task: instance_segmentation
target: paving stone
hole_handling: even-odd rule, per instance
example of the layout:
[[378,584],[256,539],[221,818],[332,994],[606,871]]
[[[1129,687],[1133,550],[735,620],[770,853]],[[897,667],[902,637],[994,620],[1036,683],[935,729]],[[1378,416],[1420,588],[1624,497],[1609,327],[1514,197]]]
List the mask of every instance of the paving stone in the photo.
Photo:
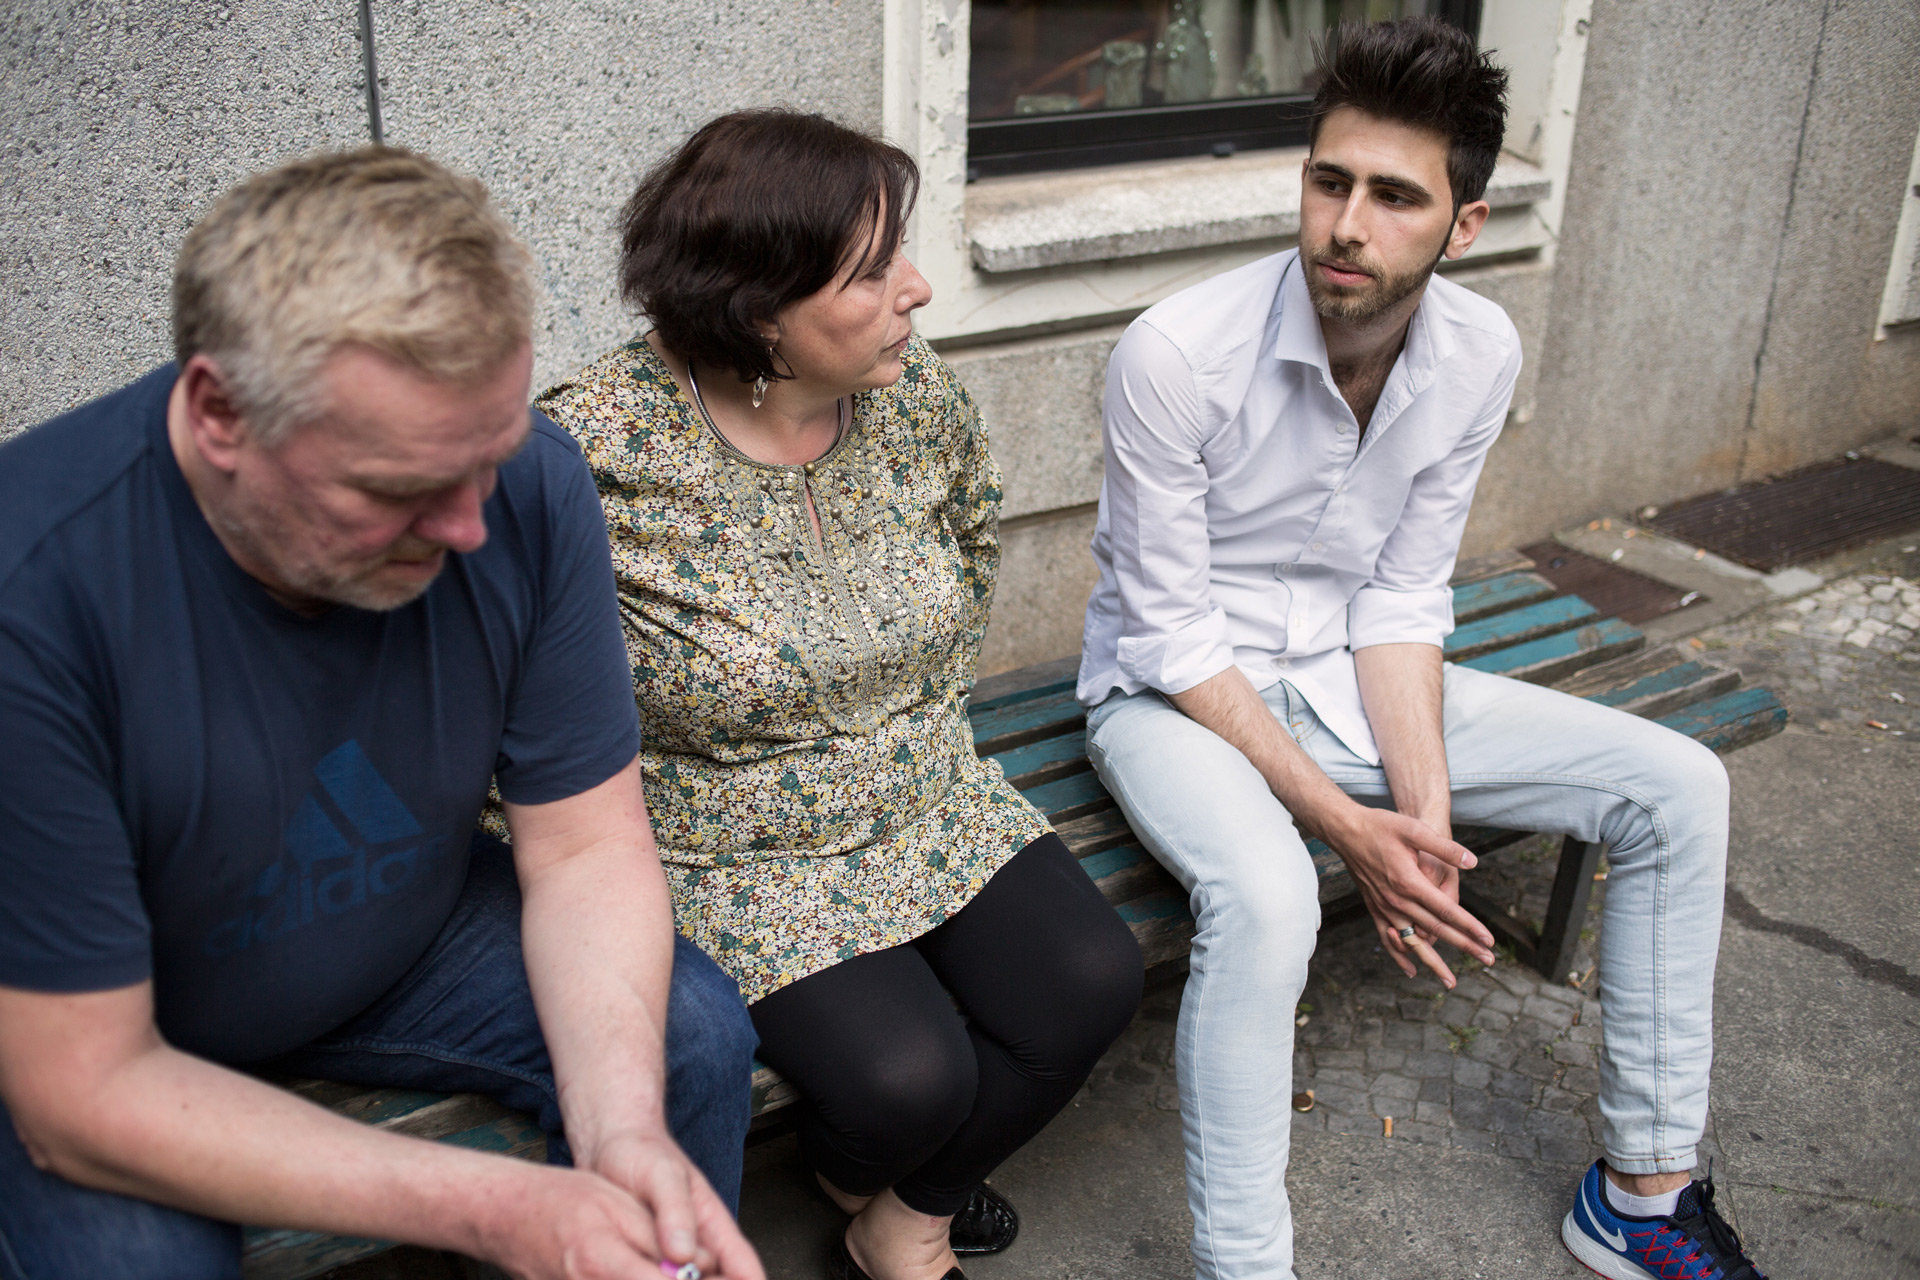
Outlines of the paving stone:
[[1358,1070],[1368,1066],[1366,1051],[1347,1049],[1320,1049],[1313,1055],[1317,1067],[1322,1070],[1333,1069],[1349,1069]]
[[1553,1137],[1571,1141],[1588,1142],[1591,1136],[1588,1124],[1584,1118],[1576,1115],[1565,1115],[1543,1110],[1532,1110],[1527,1113],[1523,1131],[1537,1137]]
[[1451,1080],[1436,1077],[1420,1080],[1416,1097],[1419,1101],[1446,1104],[1450,1102],[1453,1084]]
[[1519,1047],[1504,1037],[1483,1035],[1477,1038],[1474,1044],[1465,1049],[1466,1056],[1500,1069],[1510,1068],[1519,1055]]
[[1452,1118],[1450,1108],[1445,1102],[1425,1101],[1416,1100],[1414,1118],[1422,1123],[1445,1127],[1451,1124]]
[[1478,1130],[1490,1130],[1492,1125],[1494,1099],[1485,1092],[1455,1088],[1449,1112],[1456,1126]]
[[1420,1022],[1432,1020],[1435,1016],[1436,1006],[1434,1002],[1420,997],[1411,997],[1399,999],[1398,1006],[1399,1017],[1408,1022]]
[[1543,1088],[1538,1104],[1547,1111],[1571,1114],[1576,1113],[1585,1100],[1582,1095],[1557,1086],[1550,1085]]
[[1560,1081],[1561,1087],[1582,1094],[1597,1095],[1600,1088],[1599,1072],[1595,1069],[1570,1067],[1561,1074]]
[[1445,1052],[1423,1051],[1408,1055],[1406,1069],[1408,1073],[1416,1077],[1451,1077],[1454,1056]]
[[1595,1065],[1596,1051],[1593,1045],[1576,1043],[1568,1040],[1554,1044],[1551,1057],[1555,1063],[1567,1066],[1587,1067]]
[[1491,1113],[1486,1127],[1498,1134],[1517,1134],[1526,1132],[1529,1109],[1522,1100],[1511,1098],[1493,1098],[1491,1108]]
[[1412,1098],[1374,1095],[1370,1106],[1374,1114],[1381,1117],[1391,1117],[1398,1121],[1402,1119],[1411,1119],[1414,1115],[1417,1104]]
[[1543,993],[1536,993],[1522,1000],[1523,1013],[1557,1029],[1572,1025],[1575,1006],[1550,1000]]
[[1584,1021],[1568,1029],[1567,1038],[1570,1043],[1597,1046],[1603,1042],[1602,1028],[1596,1025],[1588,1025]]
[[1534,1095],[1536,1086],[1534,1081],[1521,1073],[1509,1070],[1494,1070],[1491,1075],[1490,1088],[1492,1096],[1512,1098],[1517,1097],[1531,1099]]
[[1494,990],[1492,984],[1478,972],[1462,972],[1457,977],[1457,982],[1453,996],[1476,1003]]
[[1484,1007],[1477,1011],[1471,1020],[1471,1025],[1488,1032],[1499,1033],[1507,1031],[1512,1026],[1512,1018],[1507,1014],[1488,1007]]
[[1536,992],[1541,998],[1564,1005],[1572,1009],[1578,1009],[1584,999],[1578,990],[1552,983],[1542,983]]
[[1539,1082],[1551,1081],[1558,1075],[1560,1068],[1547,1051],[1535,1049],[1522,1052],[1513,1065],[1514,1070]]
[[1433,1023],[1423,1025],[1420,1049],[1431,1052],[1456,1052],[1462,1043],[1458,1034],[1453,1028]]
[[1424,1037],[1424,1028],[1420,1025],[1395,1021],[1384,1025],[1380,1035],[1372,1042],[1377,1045],[1405,1050],[1415,1050],[1423,1047]]
[[1367,1049],[1364,1054],[1365,1065],[1368,1070],[1376,1072],[1401,1069],[1405,1065],[1407,1056],[1405,1050],[1384,1048]]
[[1353,1090],[1363,1094],[1370,1088],[1371,1079],[1362,1071],[1349,1069],[1322,1067],[1317,1067],[1314,1076],[1314,1082],[1316,1089],[1326,1086],[1335,1086]]
[[1420,1081],[1396,1074],[1382,1074],[1373,1081],[1369,1092],[1376,1098],[1387,1097],[1411,1099],[1418,1097]]
[[1352,1089],[1344,1086],[1324,1084],[1316,1080],[1312,1086],[1316,1095],[1316,1110],[1323,1105],[1336,1112],[1351,1114],[1365,1113],[1370,1111],[1369,1101],[1364,1091]]
[[1457,1058],[1453,1064],[1451,1076],[1454,1083],[1468,1088],[1483,1089],[1489,1085],[1494,1070],[1485,1063],[1473,1058]]

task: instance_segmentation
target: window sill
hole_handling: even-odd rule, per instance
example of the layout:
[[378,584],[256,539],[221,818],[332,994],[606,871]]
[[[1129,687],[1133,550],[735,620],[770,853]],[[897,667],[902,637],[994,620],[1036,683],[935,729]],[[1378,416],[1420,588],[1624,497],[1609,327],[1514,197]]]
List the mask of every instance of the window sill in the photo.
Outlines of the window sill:
[[[1298,234],[1302,148],[1282,148],[1219,159],[1208,157],[1036,175],[983,179],[966,187],[965,224],[973,266],[985,273],[998,274],[1291,237]],[[1495,211],[1486,249],[1503,255],[1537,249],[1546,236],[1529,207],[1550,195],[1552,183],[1548,173],[1511,155],[1502,155],[1485,196]],[[1486,257],[1478,245],[1470,257]]]

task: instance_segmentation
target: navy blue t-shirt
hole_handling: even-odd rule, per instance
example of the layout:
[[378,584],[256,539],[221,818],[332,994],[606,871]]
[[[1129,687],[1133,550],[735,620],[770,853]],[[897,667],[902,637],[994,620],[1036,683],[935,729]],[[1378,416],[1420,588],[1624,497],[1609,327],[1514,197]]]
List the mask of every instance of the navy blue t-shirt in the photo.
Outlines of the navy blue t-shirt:
[[562,800],[603,782],[634,758],[639,742],[601,508],[578,446],[541,414],[484,508],[489,540],[475,553],[454,556],[419,600],[387,613],[342,606],[309,618],[282,607],[229,557],[199,511],[168,445],[165,410],[176,373],[171,366],[0,446],[0,985],[44,991],[103,990],[153,978],[159,1029],[177,1047],[231,1064],[262,1060],[307,1042],[366,1007],[419,957],[447,919],[464,881],[469,839],[492,777],[512,803]]

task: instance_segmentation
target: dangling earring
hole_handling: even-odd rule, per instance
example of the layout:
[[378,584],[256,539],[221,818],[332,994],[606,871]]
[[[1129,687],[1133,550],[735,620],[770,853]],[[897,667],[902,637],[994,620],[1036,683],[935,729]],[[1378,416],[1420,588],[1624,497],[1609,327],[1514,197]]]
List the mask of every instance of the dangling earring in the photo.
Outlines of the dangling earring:
[[[768,386],[768,378],[763,374],[756,377],[753,387],[751,404],[756,410],[762,406]],[[774,353],[774,346],[770,343],[767,349],[770,364]]]

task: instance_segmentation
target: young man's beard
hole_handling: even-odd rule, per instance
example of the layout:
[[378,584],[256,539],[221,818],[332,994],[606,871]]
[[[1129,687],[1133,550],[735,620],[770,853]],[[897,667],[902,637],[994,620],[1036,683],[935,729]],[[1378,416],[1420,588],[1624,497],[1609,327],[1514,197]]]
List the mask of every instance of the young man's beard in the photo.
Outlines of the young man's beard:
[[[1330,243],[1316,248],[1301,247],[1310,296],[1318,316],[1352,326],[1364,326],[1386,313],[1423,288],[1444,255],[1446,245],[1423,267],[1398,275],[1384,275],[1377,264],[1360,258],[1342,256]],[[1370,272],[1373,278],[1364,285],[1344,286],[1329,284],[1313,268],[1322,261]]]

